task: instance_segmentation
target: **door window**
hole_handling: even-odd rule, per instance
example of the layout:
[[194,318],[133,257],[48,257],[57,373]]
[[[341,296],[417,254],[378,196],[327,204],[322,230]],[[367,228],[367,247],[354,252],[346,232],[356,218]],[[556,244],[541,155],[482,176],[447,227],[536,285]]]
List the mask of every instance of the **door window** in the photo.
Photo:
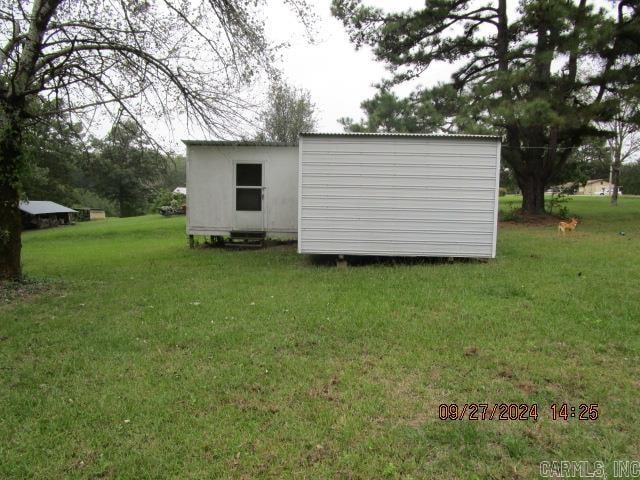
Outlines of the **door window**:
[[236,164],[236,211],[262,211],[262,164]]

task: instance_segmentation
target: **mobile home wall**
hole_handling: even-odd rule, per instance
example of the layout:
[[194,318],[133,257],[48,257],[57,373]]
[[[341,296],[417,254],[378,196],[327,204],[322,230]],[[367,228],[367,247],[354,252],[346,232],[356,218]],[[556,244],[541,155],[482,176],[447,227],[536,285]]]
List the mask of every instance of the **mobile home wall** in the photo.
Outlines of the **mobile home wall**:
[[187,233],[191,235],[228,235],[233,231],[238,229],[235,204],[236,196],[236,185],[235,170],[237,163],[261,163],[264,170],[263,174],[264,190],[262,205],[263,222],[249,230],[264,230],[269,237],[295,239],[297,235],[297,180],[298,150],[296,146],[267,145],[256,145],[239,142],[235,145],[228,142],[186,141],[187,149]]

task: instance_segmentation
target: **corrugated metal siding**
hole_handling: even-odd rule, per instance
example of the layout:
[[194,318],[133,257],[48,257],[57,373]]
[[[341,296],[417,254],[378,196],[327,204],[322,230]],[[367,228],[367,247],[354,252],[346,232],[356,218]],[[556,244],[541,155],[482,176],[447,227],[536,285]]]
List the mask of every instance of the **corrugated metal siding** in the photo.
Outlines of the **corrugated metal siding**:
[[300,147],[299,210],[299,252],[304,253],[428,256],[495,257],[497,194],[499,167],[499,140],[495,138],[474,137],[358,136],[307,135],[301,137]]

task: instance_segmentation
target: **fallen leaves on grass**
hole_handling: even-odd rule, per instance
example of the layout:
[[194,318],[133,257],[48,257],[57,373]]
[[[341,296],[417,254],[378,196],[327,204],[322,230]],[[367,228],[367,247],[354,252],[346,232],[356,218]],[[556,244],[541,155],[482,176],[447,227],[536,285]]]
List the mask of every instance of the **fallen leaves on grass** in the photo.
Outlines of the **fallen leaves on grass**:
[[37,281],[33,280],[25,280],[21,282],[0,281],[0,304],[9,304],[18,301],[24,301],[46,293],[53,289],[54,284],[50,282]]

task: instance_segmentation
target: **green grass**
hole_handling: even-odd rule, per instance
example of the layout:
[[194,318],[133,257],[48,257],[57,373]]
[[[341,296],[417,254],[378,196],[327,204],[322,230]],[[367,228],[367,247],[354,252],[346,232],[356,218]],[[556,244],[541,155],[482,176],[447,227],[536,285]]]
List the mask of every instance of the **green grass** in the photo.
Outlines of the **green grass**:
[[[24,234],[24,266],[29,278],[47,281],[46,288],[6,296],[0,314],[0,478],[536,478],[541,460],[612,460],[640,458],[640,198],[624,196],[617,208],[608,207],[606,198],[574,198],[568,207],[583,220],[574,235],[559,239],[553,226],[506,225],[499,230],[497,260],[484,263],[373,264],[345,269],[315,265],[289,247],[242,252],[186,248],[183,218],[147,217],[104,221]],[[438,404],[533,402],[540,404],[540,421],[439,421]],[[553,402],[598,403],[601,417],[596,421],[551,421],[549,407]]]

